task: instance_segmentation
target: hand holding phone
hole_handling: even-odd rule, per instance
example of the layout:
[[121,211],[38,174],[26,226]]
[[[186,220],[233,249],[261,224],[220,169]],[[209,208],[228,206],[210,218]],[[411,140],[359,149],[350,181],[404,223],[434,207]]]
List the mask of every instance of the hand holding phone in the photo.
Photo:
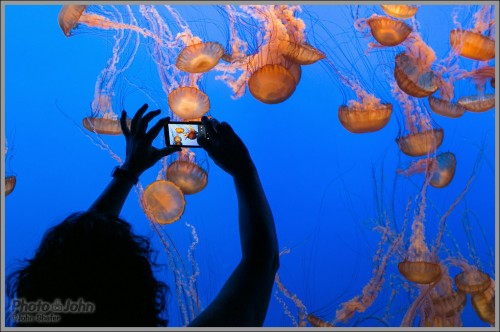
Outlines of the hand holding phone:
[[170,122],[164,127],[165,141],[167,146],[174,146],[196,148],[200,148],[200,147],[197,141],[197,137],[203,137],[208,138],[204,125],[200,122]]

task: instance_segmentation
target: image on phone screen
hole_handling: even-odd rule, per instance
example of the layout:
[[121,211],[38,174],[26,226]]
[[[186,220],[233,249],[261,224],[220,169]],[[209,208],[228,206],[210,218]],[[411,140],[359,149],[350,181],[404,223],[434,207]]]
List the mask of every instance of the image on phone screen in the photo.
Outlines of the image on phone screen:
[[171,122],[167,124],[168,130],[165,130],[165,139],[167,146],[194,147],[200,147],[197,142],[197,137],[206,137],[205,128],[201,122]]

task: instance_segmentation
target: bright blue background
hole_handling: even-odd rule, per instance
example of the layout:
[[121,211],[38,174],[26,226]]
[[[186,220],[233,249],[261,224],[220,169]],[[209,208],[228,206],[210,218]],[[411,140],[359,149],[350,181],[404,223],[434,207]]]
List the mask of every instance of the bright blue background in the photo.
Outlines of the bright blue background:
[[[351,134],[342,127],[337,118],[337,108],[344,101],[341,90],[319,63],[302,67],[302,78],[294,94],[282,104],[267,105],[253,99],[249,93],[239,100],[232,100],[229,88],[209,73],[204,81],[204,90],[210,98],[212,115],[231,124],[247,145],[256,164],[275,218],[280,247],[292,247],[291,253],[282,257],[279,274],[286,287],[303,301],[309,310],[330,321],[341,303],[359,294],[371,275],[372,261],[380,235],[372,230],[377,214],[372,173],[372,166],[378,182],[384,174],[385,205],[389,205],[396,168],[408,166],[412,159],[400,153],[395,141],[399,129],[397,105],[388,125],[379,132],[359,135]],[[13,193],[5,199],[5,252],[6,274],[14,269],[18,260],[32,256],[46,230],[73,212],[87,209],[109,182],[111,169],[117,164],[107,152],[100,149],[81,131],[81,119],[89,113],[96,79],[111,54],[112,34],[85,34],[66,38],[56,23],[60,5],[31,6],[25,5],[7,5],[5,13],[5,134],[13,157],[5,172],[17,174],[17,185]],[[457,159],[456,176],[447,188],[428,190],[429,200],[441,215],[458,196],[469,178],[480,149],[484,149],[485,156],[466,198],[472,222],[471,234],[486,271],[493,276],[491,252],[494,248],[495,110],[480,114],[466,113],[462,118],[450,119],[435,115],[434,120],[445,130],[445,139],[439,151],[452,151]],[[216,294],[240,258],[236,197],[232,179],[210,160],[208,186],[200,193],[186,197],[186,210],[180,221],[167,228],[184,255],[189,243],[189,231],[184,222],[195,225],[200,241],[195,253],[200,269],[199,286],[202,303],[206,306]],[[441,58],[449,50],[448,35],[453,26],[451,16],[453,6],[422,6],[417,15],[424,37]],[[151,237],[159,253],[158,261],[166,263],[166,257],[139,205],[137,195],[132,191],[121,214],[132,224],[135,232]],[[155,67],[142,44],[128,78],[146,89],[161,91]],[[197,20],[194,26],[206,29],[201,35],[226,44],[219,28],[222,24],[216,11],[209,7],[197,11],[181,9],[186,20]],[[397,215],[402,217],[408,198],[414,198],[423,180],[423,175],[398,180],[394,202]],[[342,6],[308,6],[308,11],[321,20],[335,22],[345,30],[350,30],[348,11]],[[464,257],[469,257],[467,238],[461,223],[466,208],[463,201],[448,218],[449,230],[456,240]],[[132,115],[146,100],[152,109],[161,107],[166,115],[166,98],[155,104],[133,88],[126,88],[124,107]],[[291,322],[273,295],[264,326],[290,326]],[[363,317],[383,316],[391,286],[386,283],[380,297],[365,314],[357,314],[350,324]],[[164,270],[158,273],[173,287],[169,303],[171,326],[180,325],[171,273]],[[403,316],[395,311],[409,307],[404,293],[391,307],[391,325],[398,326]],[[463,315],[464,326],[489,326],[479,320],[468,303]],[[103,137],[114,152],[123,158],[125,145],[123,137]],[[143,186],[153,182],[160,167],[159,163],[140,178]],[[438,219],[435,215],[426,220],[432,240]],[[392,260],[387,273],[397,277],[396,260]],[[368,319],[360,325],[378,326],[379,321]],[[295,308],[289,303],[290,310],[295,314]]]

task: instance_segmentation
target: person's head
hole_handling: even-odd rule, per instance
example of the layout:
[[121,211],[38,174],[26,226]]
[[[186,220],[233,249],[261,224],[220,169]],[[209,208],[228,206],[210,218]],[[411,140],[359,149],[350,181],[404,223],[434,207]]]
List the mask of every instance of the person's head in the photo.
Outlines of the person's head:
[[[80,299],[95,304],[95,311],[91,313],[63,313],[61,321],[54,323],[46,323],[40,325],[55,326],[166,326],[165,311],[166,293],[169,287],[155,279],[152,268],[153,262],[151,256],[152,252],[148,239],[133,234],[128,223],[118,218],[88,212],[72,214],[62,222],[47,231],[34,257],[24,262],[24,266],[10,275],[7,282],[7,293],[12,301],[36,302],[38,300],[51,303],[59,299],[64,307],[67,300],[76,302]],[[18,323],[19,326],[40,326],[37,321]]]

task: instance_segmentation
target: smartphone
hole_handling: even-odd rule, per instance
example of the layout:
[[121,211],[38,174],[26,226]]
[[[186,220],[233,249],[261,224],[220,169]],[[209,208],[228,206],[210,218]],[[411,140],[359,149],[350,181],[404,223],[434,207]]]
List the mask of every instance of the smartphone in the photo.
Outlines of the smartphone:
[[165,141],[167,146],[178,146],[183,147],[198,148],[200,147],[197,142],[197,137],[203,137],[208,138],[204,125],[200,122],[170,122],[164,127]]

